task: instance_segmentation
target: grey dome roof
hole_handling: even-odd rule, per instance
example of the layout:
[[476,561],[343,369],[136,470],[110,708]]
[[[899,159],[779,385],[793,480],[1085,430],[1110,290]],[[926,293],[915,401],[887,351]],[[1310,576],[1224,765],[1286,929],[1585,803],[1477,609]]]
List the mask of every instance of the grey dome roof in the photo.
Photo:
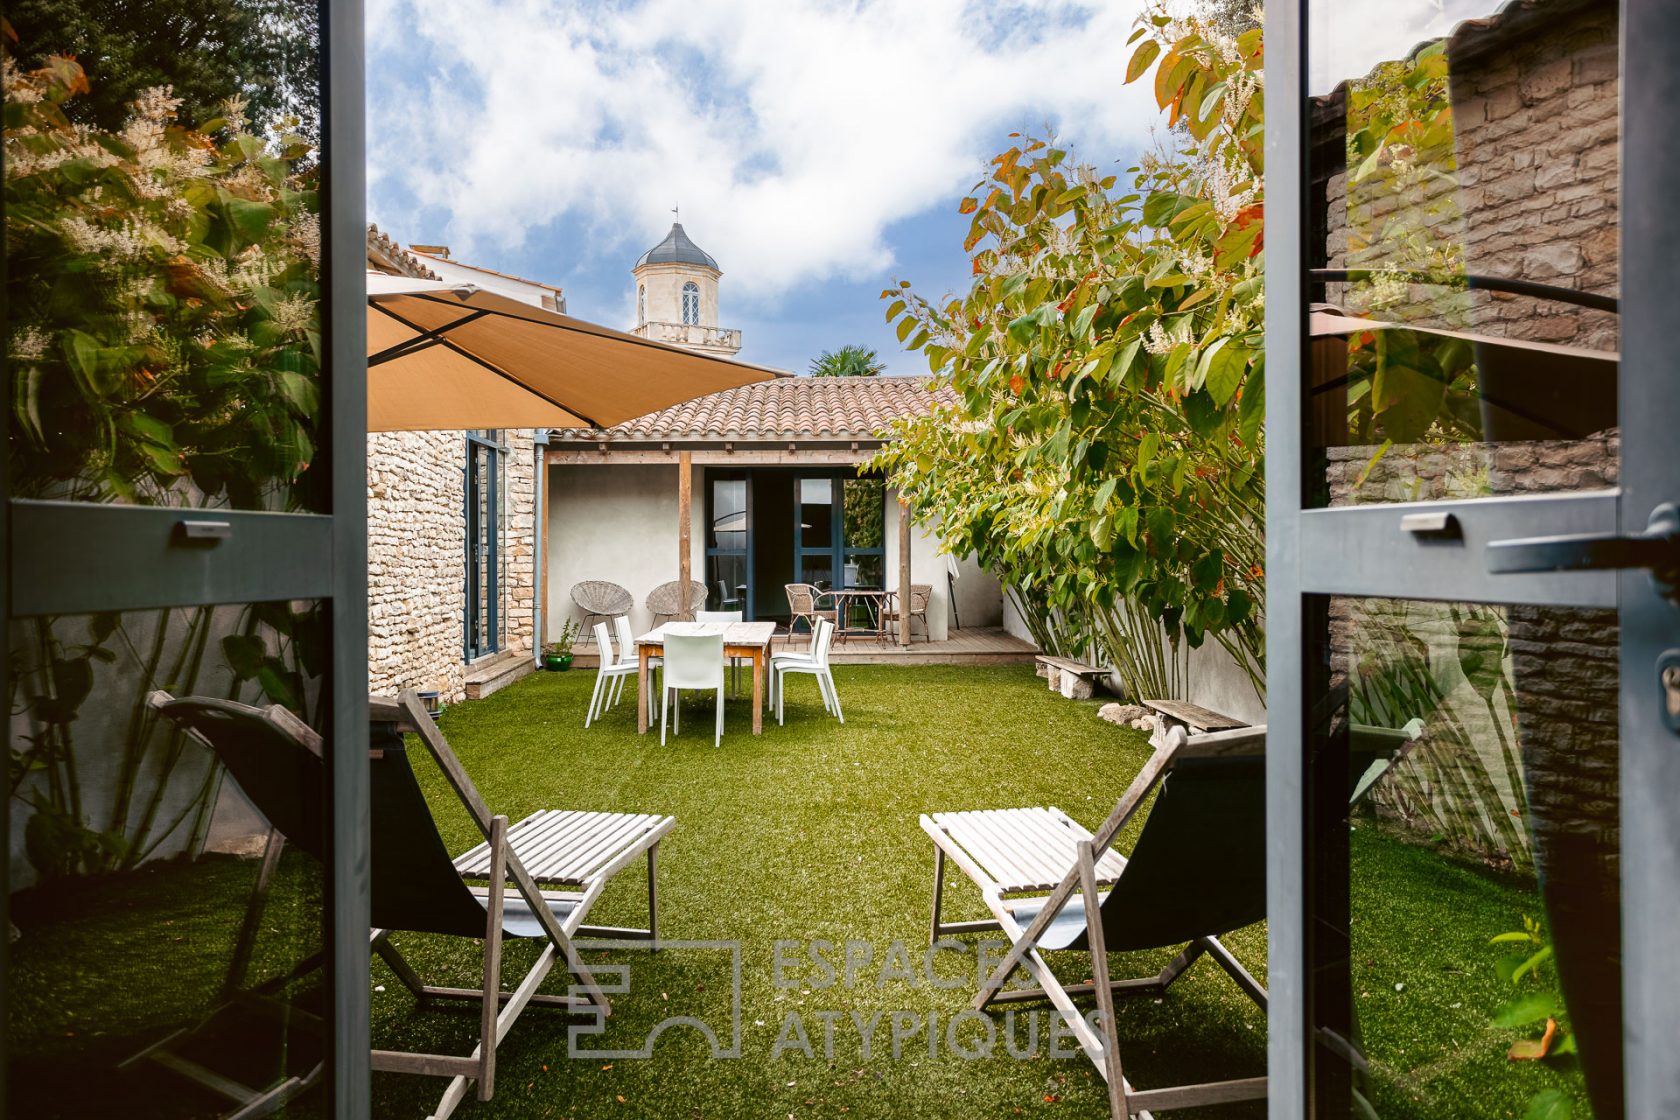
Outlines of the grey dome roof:
[[676,263],[697,265],[721,272],[714,258],[697,246],[688,236],[680,223],[674,223],[670,231],[662,241],[639,257],[634,267],[639,268],[644,265],[656,263]]

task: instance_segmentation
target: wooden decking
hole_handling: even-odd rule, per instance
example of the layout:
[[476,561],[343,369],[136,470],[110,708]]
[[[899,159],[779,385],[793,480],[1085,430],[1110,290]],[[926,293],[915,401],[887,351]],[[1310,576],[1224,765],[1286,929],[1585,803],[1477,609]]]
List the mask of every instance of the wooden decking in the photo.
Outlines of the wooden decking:
[[[1030,664],[1039,651],[1035,645],[1009,634],[1000,628],[968,628],[950,631],[950,637],[942,641],[928,641],[921,638],[918,632],[909,648],[901,647],[895,642],[882,643],[867,637],[853,637],[833,645],[830,656],[832,664],[887,664],[910,665],[937,664]],[[802,633],[795,643],[795,649],[802,646],[805,637]]]
[[[882,664],[905,665],[955,664],[977,665],[1031,664],[1039,650],[1031,643],[1015,637],[998,628],[967,628],[951,631],[948,639],[941,641],[924,641],[918,629],[911,647],[901,648],[895,643],[882,643],[870,638],[856,636],[833,645],[831,655],[832,664]],[[578,668],[594,668],[597,662],[593,645],[579,645],[573,664]],[[807,638],[802,629],[790,648],[801,650],[806,647]],[[773,647],[776,653],[788,648],[785,634],[778,634]]]

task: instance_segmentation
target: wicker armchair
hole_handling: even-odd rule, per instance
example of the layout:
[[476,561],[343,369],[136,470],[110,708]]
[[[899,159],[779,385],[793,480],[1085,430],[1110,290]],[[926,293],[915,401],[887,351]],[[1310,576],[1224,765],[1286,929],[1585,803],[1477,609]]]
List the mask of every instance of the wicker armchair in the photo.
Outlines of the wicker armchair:
[[[910,588],[910,608],[908,612],[913,623],[916,618],[921,617],[925,640],[931,638],[928,621],[928,610],[931,599],[932,585],[922,584],[912,584]],[[897,623],[899,616],[895,597],[883,613],[882,626],[891,634],[893,626]]]
[[588,633],[593,621],[605,621],[628,613],[633,605],[633,597],[628,590],[612,582],[591,580],[576,583],[571,590],[572,600],[583,613],[579,628],[581,632]]
[[683,583],[679,580],[660,584],[649,594],[644,604],[653,616],[653,625],[657,627],[661,622],[679,618],[691,618],[694,612],[705,607],[708,593],[703,582],[691,580],[688,585],[689,593],[686,605],[682,600]]
[[794,626],[802,618],[807,621],[808,630],[814,634],[817,620],[825,619],[831,622],[837,622],[837,612],[834,608],[822,609],[820,604],[829,594],[810,583],[790,583],[785,586],[789,609],[788,645],[792,642]]

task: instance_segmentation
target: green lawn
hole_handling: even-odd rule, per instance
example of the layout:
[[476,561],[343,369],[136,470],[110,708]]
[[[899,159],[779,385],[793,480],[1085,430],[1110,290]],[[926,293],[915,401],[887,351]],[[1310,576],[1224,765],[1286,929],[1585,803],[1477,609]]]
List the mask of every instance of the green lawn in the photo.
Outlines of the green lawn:
[[[660,850],[661,930],[667,939],[741,943],[742,1056],[715,1060],[698,1030],[678,1027],[661,1037],[651,1058],[568,1058],[568,1018],[530,1008],[500,1049],[496,1100],[464,1105],[458,1116],[680,1118],[1106,1116],[1099,1079],[1084,1057],[1051,1057],[1047,1017],[1040,1011],[1034,1048],[1025,1006],[1016,1010],[1013,1057],[1000,1036],[989,1060],[952,1054],[946,1024],[966,1005],[977,961],[973,950],[937,954],[934,986],[923,973],[933,852],[916,819],[925,810],[1055,804],[1094,827],[1148,755],[1144,735],[1098,721],[1095,704],[1053,697],[1028,668],[841,666],[836,671],[848,721],[843,727],[824,715],[811,679],[791,683],[786,724],[753,738],[747,703],[732,700],[722,749],[712,748],[709,717],[698,706],[683,735],[665,745],[636,735],[633,699],[586,732],[581,725],[593,673],[540,674],[486,700],[449,710],[441,726],[492,808],[515,820],[544,806],[665,812],[679,822]],[[1506,997],[1487,938],[1540,911],[1532,890],[1360,825],[1354,837],[1355,989],[1382,1117],[1521,1117],[1529,1094],[1547,1085],[1574,1085],[1572,1070],[1506,1062],[1503,1051],[1520,1032],[1493,1030],[1487,1016]],[[1211,963],[1202,961],[1162,999],[1141,998],[1121,1004],[1123,1055],[1130,1078],[1141,1087],[1265,1072],[1265,1019]],[[729,1042],[732,972],[726,949],[671,949],[662,953],[590,951],[590,963],[629,965],[629,985],[594,1048],[634,1049],[667,1016],[696,1016]],[[392,974],[374,962],[373,1032],[376,1046],[468,1051],[477,1013],[418,1008]],[[49,994],[65,987],[92,1001],[87,984],[70,985],[61,946],[76,909],[41,907],[14,951],[20,977]],[[481,959],[475,944],[399,934],[396,942],[434,981],[473,986]],[[441,1079],[376,1074],[376,1117],[425,1117],[443,1088]],[[622,873],[593,912],[595,923],[644,924],[646,883],[639,870]],[[832,942],[833,983],[809,963],[775,979],[775,942]],[[437,774],[421,769],[452,849],[477,840]],[[1258,976],[1265,977],[1264,929],[1254,926],[1225,940]],[[950,919],[985,916],[975,891],[957,874],[946,889]],[[1116,955],[1118,976],[1157,971],[1173,952]],[[786,1045],[790,1012],[797,1013],[813,1054]],[[1262,1105],[1207,1110],[1218,1117],[1262,1117]],[[866,1025],[880,1013],[867,1059],[853,1014]],[[229,937],[205,927],[201,946],[215,952]],[[534,948],[516,944],[508,968],[529,964]],[[1074,981],[1084,974],[1073,953],[1056,967]],[[853,941],[854,984],[844,983],[844,945]],[[967,1021],[956,1042],[971,1048],[981,1027]],[[929,1056],[927,1020],[938,1015],[937,1053]],[[908,953],[908,975],[889,954],[900,942]],[[144,1034],[136,1023],[107,1023],[110,1032]],[[833,1022],[832,1059],[825,1052],[824,1021]],[[105,974],[137,964],[101,962]],[[149,873],[161,884],[181,869]],[[160,907],[170,891],[149,890]],[[34,1038],[51,1049],[51,1029]]]

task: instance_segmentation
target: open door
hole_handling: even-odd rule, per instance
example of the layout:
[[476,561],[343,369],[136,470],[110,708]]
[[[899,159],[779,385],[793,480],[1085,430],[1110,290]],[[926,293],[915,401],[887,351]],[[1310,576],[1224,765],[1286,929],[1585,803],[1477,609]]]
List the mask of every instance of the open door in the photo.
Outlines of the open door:
[[[365,235],[361,6],[355,0],[312,8],[233,5],[248,34],[289,38],[288,47],[249,55],[277,69],[228,79],[227,97],[262,88],[248,124],[197,86],[179,106],[162,90],[140,95],[137,124],[111,123],[109,90],[135,78],[104,58],[83,77],[62,60],[37,71],[31,28],[6,47],[24,73],[7,87],[6,338],[3,590],[12,772],[1,818],[9,839],[4,976],[8,1115],[170,1117],[267,1113],[306,1093],[308,1111],[350,1118],[368,1116]],[[155,689],[279,706],[320,734],[330,802],[298,806],[313,843],[276,844],[273,831],[206,749],[147,703]],[[60,108],[92,132],[70,130]],[[26,146],[39,162],[19,167]]]
[[[1603,1119],[1665,1115],[1680,1095],[1672,1042],[1680,1028],[1680,970],[1669,942],[1680,923],[1680,557],[1680,388],[1671,351],[1680,293],[1669,273],[1680,249],[1680,213],[1671,202],[1680,167],[1680,12],[1672,5],[1563,0],[1435,5],[1288,0],[1267,5],[1267,362],[1270,1020],[1271,1116],[1523,1115],[1539,1097]],[[1371,791],[1375,815],[1346,823],[1350,730],[1361,723],[1407,729],[1412,745]],[[1431,947],[1449,942],[1487,957],[1485,972],[1450,976],[1430,967]],[[1373,946],[1411,943],[1403,960]]]

